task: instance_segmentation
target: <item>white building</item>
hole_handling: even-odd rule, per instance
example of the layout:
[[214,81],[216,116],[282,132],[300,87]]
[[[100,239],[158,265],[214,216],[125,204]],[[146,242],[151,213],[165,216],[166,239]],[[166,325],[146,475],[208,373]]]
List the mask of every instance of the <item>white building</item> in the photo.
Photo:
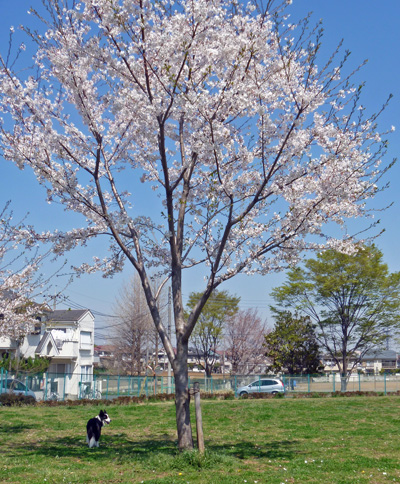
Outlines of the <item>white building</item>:
[[[44,381],[45,388],[41,390],[47,393],[45,398],[49,398],[50,393],[54,393],[65,398],[75,398],[81,396],[82,384],[89,386],[93,379],[94,347],[94,315],[87,309],[81,310],[58,310],[46,312],[40,317],[34,331],[26,336],[21,343],[19,351],[22,358],[35,357],[51,357],[51,362]],[[15,353],[18,348],[17,343],[7,338],[0,339],[0,353],[8,352]]]

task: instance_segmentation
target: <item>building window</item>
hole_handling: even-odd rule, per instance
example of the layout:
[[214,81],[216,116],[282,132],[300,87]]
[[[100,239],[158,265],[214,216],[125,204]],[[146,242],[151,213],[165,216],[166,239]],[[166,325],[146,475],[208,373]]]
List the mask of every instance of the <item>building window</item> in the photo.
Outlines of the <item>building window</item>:
[[88,382],[92,380],[92,366],[88,365],[84,365],[86,366],[81,366],[81,381],[84,382]]
[[91,349],[93,345],[92,344],[92,334],[91,332],[87,332],[83,331],[80,334],[81,349]]

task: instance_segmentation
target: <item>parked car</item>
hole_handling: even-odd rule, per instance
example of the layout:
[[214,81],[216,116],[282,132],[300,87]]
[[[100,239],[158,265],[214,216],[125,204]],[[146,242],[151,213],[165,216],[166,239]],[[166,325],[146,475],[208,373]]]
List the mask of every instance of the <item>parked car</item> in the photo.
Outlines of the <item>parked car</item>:
[[13,393],[21,395],[31,396],[36,400],[35,393],[31,390],[22,382],[16,379],[7,378],[7,379],[0,380],[0,393]]
[[284,385],[281,380],[277,379],[261,379],[256,381],[255,381],[246,386],[241,387],[237,389],[237,395],[242,396],[247,394],[258,393],[270,393],[275,394],[284,392]]

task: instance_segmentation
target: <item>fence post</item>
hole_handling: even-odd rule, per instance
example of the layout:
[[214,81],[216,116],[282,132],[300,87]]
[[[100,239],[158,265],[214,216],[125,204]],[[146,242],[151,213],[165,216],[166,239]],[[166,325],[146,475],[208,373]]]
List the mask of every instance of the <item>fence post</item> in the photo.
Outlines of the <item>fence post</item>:
[[384,376],[384,393],[385,397],[387,393],[386,382],[386,375],[387,375],[385,371]]
[[65,399],[65,395],[66,383],[66,378],[67,374],[65,373],[64,372],[63,386],[63,390],[62,401],[66,400]]
[[361,390],[361,375],[359,371],[358,375],[358,379],[359,385],[358,384],[359,388],[359,393]]
[[97,384],[96,383],[96,375],[93,375],[93,383],[92,394],[92,398],[95,399],[96,397]]
[[310,393],[310,374],[306,375],[308,376],[308,393]]
[[333,394],[335,391],[335,385],[336,375],[333,371],[331,374],[333,378]]

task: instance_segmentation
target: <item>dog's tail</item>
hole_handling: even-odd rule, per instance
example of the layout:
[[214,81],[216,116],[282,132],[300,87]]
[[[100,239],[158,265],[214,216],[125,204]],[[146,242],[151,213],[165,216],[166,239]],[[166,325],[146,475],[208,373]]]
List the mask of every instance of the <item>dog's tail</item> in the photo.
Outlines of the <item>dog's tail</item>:
[[89,448],[96,446],[96,441],[95,437],[92,432],[88,431],[86,439],[87,445],[88,443]]
[[97,445],[96,441],[94,437],[93,436],[90,440],[88,439],[87,438],[89,448],[92,448]]

